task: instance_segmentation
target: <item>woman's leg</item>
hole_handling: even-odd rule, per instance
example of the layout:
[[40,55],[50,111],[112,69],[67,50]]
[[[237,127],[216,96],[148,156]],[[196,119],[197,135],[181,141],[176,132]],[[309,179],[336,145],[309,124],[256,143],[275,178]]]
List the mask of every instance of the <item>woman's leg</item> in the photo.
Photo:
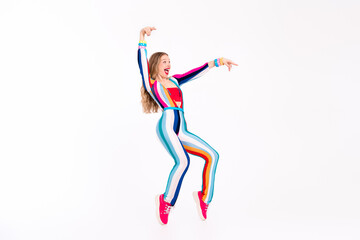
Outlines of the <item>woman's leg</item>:
[[187,171],[189,166],[190,160],[189,156],[177,135],[179,131],[180,124],[182,120],[180,116],[180,111],[176,110],[165,110],[157,125],[157,134],[160,140],[166,149],[173,158],[175,163],[170,173],[167,184],[166,190],[164,194],[164,200],[172,205],[175,205],[181,186],[184,177]]
[[187,130],[185,118],[180,125],[180,130],[178,136],[182,143],[186,151],[191,154],[201,157],[205,160],[205,165],[203,170],[202,183],[202,196],[203,194],[202,200],[208,205],[212,200],[214,189],[214,185],[216,169],[219,157],[219,154],[207,143],[199,137],[192,133]]

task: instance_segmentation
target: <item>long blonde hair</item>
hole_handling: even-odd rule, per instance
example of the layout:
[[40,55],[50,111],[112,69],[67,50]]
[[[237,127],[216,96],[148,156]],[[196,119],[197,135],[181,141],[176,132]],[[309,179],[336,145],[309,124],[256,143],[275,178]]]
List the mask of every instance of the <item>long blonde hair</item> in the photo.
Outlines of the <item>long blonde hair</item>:
[[[148,113],[153,113],[158,112],[159,108],[159,106],[157,103],[146,90],[143,85],[142,85],[140,90],[142,99],[141,100],[142,105],[143,109],[143,112]],[[168,55],[167,53],[163,52],[157,52],[153,54],[152,55],[149,60],[149,67],[150,77],[155,80],[157,73],[158,75],[158,65],[160,62],[161,57],[164,55]],[[145,81],[147,80],[146,78]]]

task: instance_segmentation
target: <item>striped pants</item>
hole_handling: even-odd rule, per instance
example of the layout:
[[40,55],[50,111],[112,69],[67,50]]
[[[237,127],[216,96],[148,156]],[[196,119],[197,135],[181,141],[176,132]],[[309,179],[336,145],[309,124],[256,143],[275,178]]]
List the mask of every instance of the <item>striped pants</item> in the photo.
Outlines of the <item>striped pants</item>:
[[170,173],[164,195],[164,200],[172,205],[175,205],[181,186],[184,177],[188,169],[190,162],[189,153],[200,157],[204,159],[205,163],[202,176],[202,187],[203,201],[208,204],[211,202],[213,196],[215,175],[219,154],[207,143],[199,137],[187,131],[186,122],[184,116],[184,112],[180,110],[170,109],[163,111],[162,115],[157,124],[157,134],[160,140],[175,162],[175,163]]

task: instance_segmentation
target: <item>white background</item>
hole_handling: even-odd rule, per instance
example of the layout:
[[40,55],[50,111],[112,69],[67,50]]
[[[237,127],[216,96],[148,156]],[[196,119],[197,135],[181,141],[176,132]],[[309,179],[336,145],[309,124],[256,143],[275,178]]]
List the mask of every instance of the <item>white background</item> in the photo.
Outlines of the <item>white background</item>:
[[[359,239],[360,213],[360,152],[359,68],[360,62],[360,2],[355,0],[255,1],[118,1],[114,0],[5,1],[0,4],[0,239],[77,239],[281,239]],[[205,140],[220,153],[214,197],[205,223],[197,215],[191,192],[200,189],[203,159],[193,156],[175,209],[171,213],[168,226],[160,226],[155,217],[155,195],[164,192],[173,161],[157,139],[155,127],[161,113],[149,115],[142,113],[140,93],[141,79],[137,63],[137,46],[140,28],[150,25],[158,28],[148,39],[148,56],[157,51],[167,51],[172,61],[171,74],[183,73],[217,57],[227,57],[240,65],[229,72],[226,67],[211,69],[205,76],[183,85],[186,118],[189,130]]]

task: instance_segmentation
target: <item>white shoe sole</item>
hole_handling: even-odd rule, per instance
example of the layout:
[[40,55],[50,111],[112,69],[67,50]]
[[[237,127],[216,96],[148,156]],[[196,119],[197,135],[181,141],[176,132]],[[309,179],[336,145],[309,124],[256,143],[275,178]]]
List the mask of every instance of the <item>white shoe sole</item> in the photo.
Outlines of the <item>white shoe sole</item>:
[[160,195],[157,195],[155,200],[156,202],[156,214],[158,222],[162,225],[166,225],[161,221],[159,210],[160,203],[159,200]]
[[201,219],[201,220],[205,221],[206,219],[203,217],[202,212],[200,205],[200,201],[198,196],[198,192],[194,191],[196,192],[193,192],[193,197],[196,203],[198,213]]

